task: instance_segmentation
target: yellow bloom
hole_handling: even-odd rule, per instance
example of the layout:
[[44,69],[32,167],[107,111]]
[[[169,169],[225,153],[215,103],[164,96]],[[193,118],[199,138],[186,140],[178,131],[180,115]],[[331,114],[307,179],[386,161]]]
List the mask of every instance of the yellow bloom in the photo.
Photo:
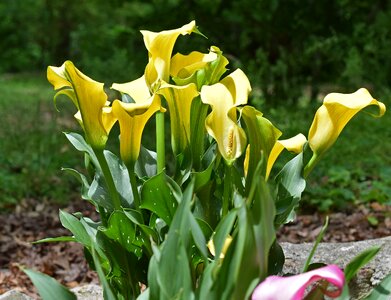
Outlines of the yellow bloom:
[[113,112],[116,118],[118,119],[120,127],[120,154],[122,159],[127,166],[133,166],[139,155],[141,144],[142,133],[146,124],[152,115],[160,109],[160,96],[155,94],[144,102],[138,103],[127,103],[117,100],[113,101]]
[[169,108],[171,125],[172,147],[175,154],[182,153],[188,147],[190,139],[190,115],[192,102],[195,97],[199,95],[196,87],[193,83],[183,86],[177,86],[163,83],[157,93],[164,96],[167,102]]
[[179,85],[184,85],[192,82],[196,84],[199,90],[203,84],[213,84],[218,82],[221,76],[225,73],[228,60],[222,55],[222,51],[216,46],[212,46],[209,53],[205,54],[200,52],[194,51],[187,55],[177,54],[172,57],[170,71],[175,83]]
[[272,149],[269,155],[267,163],[266,174],[266,180],[267,180],[270,174],[270,172],[276,160],[280,154],[284,149],[286,149],[291,152],[297,153],[297,154],[303,151],[303,147],[304,145],[307,141],[306,137],[302,134],[300,133],[293,137],[288,139],[282,140],[277,140]]
[[384,104],[374,99],[366,89],[362,88],[354,93],[350,94],[332,93],[327,95],[324,100],[323,105],[317,110],[312,124],[310,128],[308,137],[309,145],[313,152],[313,157],[307,167],[310,171],[316,162],[335,142],[343,129],[353,116],[366,107],[372,105],[376,105],[379,109],[379,114],[375,117],[380,117],[385,113],[386,109]]
[[232,164],[234,160],[242,154],[246,145],[246,136],[244,130],[237,125],[237,116],[236,107],[247,103],[248,95],[251,90],[250,82],[244,72],[238,69],[222,80],[220,82],[210,86],[203,86],[201,90],[201,96],[202,102],[211,106],[212,110],[206,120],[206,127],[208,132],[217,142],[219,151],[228,164]]
[[110,131],[116,120],[112,114],[111,108],[107,100],[107,96],[103,88],[104,84],[93,80],[79,71],[71,61],[66,61],[62,66],[58,67],[49,66],[47,70],[47,77],[49,82],[53,85],[55,90],[59,90],[55,96],[64,95],[68,96],[73,102],[79,111],[75,116],[82,126],[84,130],[87,142],[95,149],[103,149],[106,143]]
[[159,84],[160,80],[167,82],[169,82],[170,68],[171,57],[174,45],[179,35],[191,34],[193,32],[198,32],[194,20],[178,29],[162,31],[161,32],[141,31],[143,35],[145,45],[149,53],[149,61],[145,70],[145,76],[147,84],[151,91],[156,91],[157,87],[154,85]]
[[117,100],[113,101],[113,113],[119,122],[120,128],[120,154],[122,159],[126,165],[130,165],[134,164],[138,157],[140,151],[142,134],[145,126],[150,117],[156,112],[163,109],[161,107],[161,100],[159,95],[150,93],[144,76],[143,76],[131,82],[120,84],[114,83],[111,88],[128,95],[132,98],[133,103],[127,103]]

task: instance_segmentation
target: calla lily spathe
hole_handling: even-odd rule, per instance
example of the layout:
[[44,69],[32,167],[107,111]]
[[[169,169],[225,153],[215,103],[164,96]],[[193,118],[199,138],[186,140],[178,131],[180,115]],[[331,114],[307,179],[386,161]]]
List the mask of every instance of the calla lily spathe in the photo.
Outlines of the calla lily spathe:
[[194,51],[187,55],[185,55],[178,53],[172,57],[170,71],[174,82],[179,85],[184,85],[190,83],[196,83],[198,91],[205,84],[209,85],[217,83],[226,71],[226,67],[229,62],[222,54],[222,52],[217,46],[212,46],[209,53],[205,54],[197,51]]
[[306,137],[302,134],[300,133],[293,137],[288,139],[281,140],[277,140],[270,153],[269,157],[268,157],[266,173],[266,180],[267,180],[270,174],[272,168],[274,164],[281,152],[285,149],[286,149],[291,152],[293,152],[297,154],[302,152],[303,151],[303,147],[307,141]]
[[309,131],[308,139],[310,148],[313,152],[313,156],[306,170],[311,170],[313,166],[318,160],[335,142],[343,129],[350,120],[360,111],[368,106],[373,105],[377,106],[379,109],[379,113],[375,117],[380,117],[385,113],[386,109],[385,105],[373,98],[365,88],[362,88],[354,93],[348,94],[334,93],[328,94],[325,98],[322,106],[317,111]]
[[158,32],[154,32],[143,30],[141,32],[144,38],[144,42],[149,54],[149,61],[145,70],[145,78],[148,86],[153,93],[157,90],[156,84],[159,84],[161,80],[169,82],[171,58],[174,45],[179,35],[185,35],[190,34],[193,32],[198,32],[195,21],[193,21],[177,29]]
[[199,94],[195,84],[191,83],[184,86],[177,86],[165,83],[163,83],[157,93],[163,96],[167,102],[170,114],[170,124],[172,140],[172,146],[174,154],[179,154],[185,151],[189,144],[190,140],[190,116],[192,101]]
[[142,133],[146,124],[152,115],[159,110],[164,111],[164,110],[161,106],[161,97],[157,94],[150,94],[148,87],[145,80],[145,75],[131,82],[120,84],[114,83],[111,88],[128,95],[132,98],[133,103],[127,103],[117,100],[113,101],[113,113],[119,122],[120,128],[120,156],[127,166],[133,166],[139,155],[141,144]]
[[246,104],[251,88],[250,82],[242,70],[238,69],[217,83],[209,86],[203,86],[200,93],[202,102],[211,106],[212,110],[205,122],[208,133],[217,141],[219,151],[228,164],[232,164],[234,160],[242,154],[246,145],[246,136],[244,131],[237,123],[237,114],[236,110],[238,106]]
[[78,70],[71,61],[66,61],[62,66],[58,67],[49,66],[47,70],[47,77],[49,82],[53,85],[55,90],[59,90],[55,96],[64,95],[68,96],[73,102],[79,111],[74,115],[84,129],[87,142],[95,149],[103,149],[107,141],[109,133],[116,120],[112,113],[112,111],[103,88],[104,84],[93,80]]
[[324,292],[330,297],[335,298],[339,296],[342,292],[345,280],[344,273],[335,265],[330,265],[298,275],[285,277],[275,276],[270,276],[257,286],[252,295],[252,300],[302,300],[307,287],[312,283],[323,279],[326,280],[335,286],[338,290],[330,292],[326,291]]

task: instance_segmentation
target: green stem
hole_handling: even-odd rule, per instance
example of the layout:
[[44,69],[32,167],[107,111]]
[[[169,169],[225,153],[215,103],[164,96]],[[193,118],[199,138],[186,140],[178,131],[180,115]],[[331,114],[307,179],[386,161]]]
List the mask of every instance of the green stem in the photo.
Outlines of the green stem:
[[128,165],[127,167],[131,185],[133,196],[135,208],[137,210],[139,210],[139,207],[141,203],[140,197],[137,186],[136,178],[134,170],[134,166],[130,166]]
[[322,155],[319,156],[314,153],[310,160],[307,164],[304,169],[303,175],[304,179],[306,179],[320,159],[321,159]]
[[222,217],[223,217],[228,214],[229,208],[230,203],[232,198],[232,165],[225,165],[224,187],[223,194],[222,213]]
[[115,210],[120,210],[121,208],[121,203],[118,192],[117,192],[113,178],[111,173],[106,159],[104,155],[103,150],[98,150],[94,149],[95,154],[102,171],[110,195],[112,200],[113,204]]
[[163,171],[165,167],[165,128],[164,113],[162,112],[157,112],[156,115],[156,140],[157,162],[157,173],[159,173]]

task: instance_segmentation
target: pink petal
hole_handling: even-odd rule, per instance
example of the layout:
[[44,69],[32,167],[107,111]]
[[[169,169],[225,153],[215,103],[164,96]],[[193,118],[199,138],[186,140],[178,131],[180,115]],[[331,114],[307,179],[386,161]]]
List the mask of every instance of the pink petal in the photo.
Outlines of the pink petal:
[[275,276],[270,276],[267,278],[256,287],[252,295],[252,300],[299,300],[303,298],[306,288],[312,283],[324,279],[331,283],[339,289],[336,293],[331,296],[336,297],[341,294],[345,282],[344,273],[335,265],[330,265],[328,266],[317,269],[301,274],[287,277]]

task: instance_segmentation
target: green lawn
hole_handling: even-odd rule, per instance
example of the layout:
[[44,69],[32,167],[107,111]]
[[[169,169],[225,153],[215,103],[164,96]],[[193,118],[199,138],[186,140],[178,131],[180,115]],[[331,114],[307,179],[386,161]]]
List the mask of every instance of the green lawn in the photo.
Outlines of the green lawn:
[[[25,198],[32,197],[42,199],[46,198],[52,201],[66,202],[73,193],[77,195],[79,188],[78,182],[71,176],[62,172],[61,167],[76,167],[84,162],[82,155],[72,149],[61,131],[80,130],[72,116],[75,110],[71,102],[63,98],[58,102],[59,113],[55,110],[52,99],[55,93],[47,81],[45,72],[40,73],[16,75],[0,75],[0,118],[1,122],[0,133],[0,209],[5,208]],[[376,119],[364,113],[359,113],[347,126],[334,146],[318,166],[308,181],[308,186],[304,199],[306,203],[321,210],[333,208],[340,209],[348,204],[375,201],[385,204],[391,204],[391,119],[387,113],[382,119]],[[297,107],[289,107],[269,108],[265,105],[259,108],[284,134],[282,138],[288,138],[302,131],[306,136],[314,114],[320,103],[313,103]],[[389,95],[375,95],[389,107],[391,105]],[[287,153],[284,158],[289,159]]]

